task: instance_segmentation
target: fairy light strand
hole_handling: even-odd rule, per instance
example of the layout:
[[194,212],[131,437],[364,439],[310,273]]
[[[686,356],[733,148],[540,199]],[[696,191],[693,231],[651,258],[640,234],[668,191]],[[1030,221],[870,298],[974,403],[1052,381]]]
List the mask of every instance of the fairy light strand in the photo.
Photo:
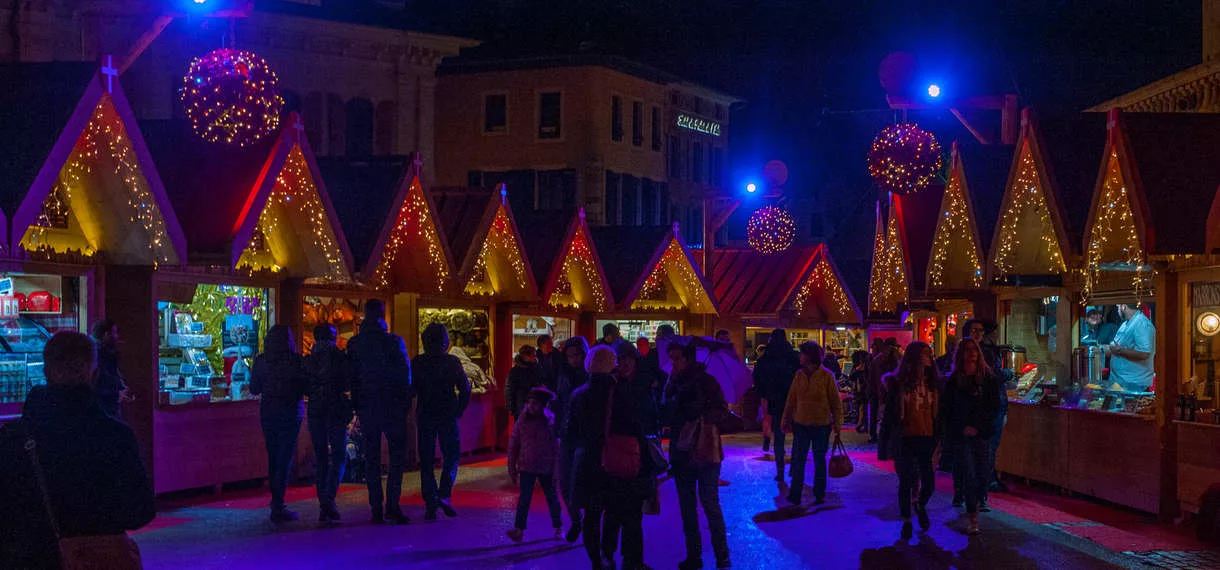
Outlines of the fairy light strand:
[[554,307],[581,307],[581,300],[576,291],[581,289],[572,282],[577,281],[590,292],[591,300],[585,300],[585,304],[598,311],[608,310],[608,303],[603,289],[599,270],[583,227],[578,227],[564,255],[557,285],[547,302]]
[[[1022,149],[1018,172],[1005,200],[1006,208],[1001,212],[1000,229],[994,262],[994,266],[998,274],[1006,275],[1018,272],[1028,273],[1063,274],[1067,270],[1056,229],[1043,188],[1039,180],[1038,168],[1033,156],[1032,150],[1027,141]],[[1018,260],[1018,253],[1023,251],[1023,246],[1038,247],[1031,266]],[[1037,243],[1022,244],[1022,235],[1028,235],[1030,228],[1038,238]]]
[[886,261],[883,287],[880,293],[884,312],[896,312],[899,304],[907,302],[909,297],[905,255],[902,245],[902,241],[899,229],[898,208],[891,206],[886,234]]
[[675,310],[688,309],[693,311],[708,312],[714,310],[699,277],[677,240],[672,238],[659,262],[654,266],[631,307],[636,310]]
[[524,256],[512,227],[505,205],[501,204],[498,208],[487,236],[482,245],[475,263],[474,275],[465,287],[465,292],[474,295],[488,295],[504,292],[505,287],[497,286],[498,276],[493,274],[496,260],[506,262],[511,270],[516,289],[524,290],[527,286],[527,280]]
[[875,217],[875,232],[869,290],[869,312],[884,312],[884,305],[881,293],[885,285],[886,249],[886,241],[885,236],[886,228],[882,220],[879,207]]
[[819,292],[827,302],[826,317],[831,322],[845,322],[853,320],[853,313],[846,292],[826,257],[822,256],[807,280],[803,284],[794,302],[794,308],[798,317],[803,318],[807,317],[806,311]]
[[449,269],[443,251],[439,232],[418,180],[413,180],[399,210],[396,222],[384,247],[382,257],[375,270],[372,281],[379,289],[385,290],[391,287],[391,276],[401,254],[406,250],[410,252],[416,250],[415,245],[421,241],[427,256],[426,262],[435,280],[433,284],[437,293],[443,293],[450,276]]
[[1103,185],[1086,252],[1082,301],[1086,302],[1091,296],[1101,273],[1103,264],[1123,264],[1135,270],[1132,285],[1138,297],[1145,285],[1146,256],[1140,243],[1129,194],[1122,172],[1120,160],[1116,151],[1112,150],[1109,157]]
[[[941,212],[934,235],[929,273],[929,287],[935,289],[953,288],[964,289],[979,288],[982,284],[982,268],[978,253],[978,245],[975,239],[974,224],[961,179],[960,169],[954,168],[942,202]],[[964,268],[970,272],[966,275],[950,272],[958,268]]]
[[278,128],[284,101],[278,92],[278,77],[265,60],[252,52],[230,48],[219,48],[193,60],[183,81],[180,93],[187,117],[197,135],[208,142],[221,142],[243,146],[254,143]]

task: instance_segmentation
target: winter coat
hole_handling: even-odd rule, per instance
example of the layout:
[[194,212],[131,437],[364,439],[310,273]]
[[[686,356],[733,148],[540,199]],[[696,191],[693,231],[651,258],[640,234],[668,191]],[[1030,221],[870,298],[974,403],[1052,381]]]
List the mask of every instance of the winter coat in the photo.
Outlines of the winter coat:
[[658,369],[644,368],[637,368],[633,377],[623,380],[630,389],[631,394],[643,433],[647,436],[659,436],[662,427],[661,408],[664,387],[667,378],[664,372]]
[[360,326],[360,332],[349,340],[346,352],[354,364],[355,378],[352,393],[353,403],[359,415],[369,420],[405,421],[412,398],[411,372],[404,341],[400,336],[388,333],[383,322],[367,318]]
[[98,343],[97,373],[95,388],[99,403],[107,414],[113,417],[117,416],[120,408],[120,399],[121,393],[126,387],[125,380],[119,369],[118,363],[119,357],[117,351],[102,344]]
[[420,421],[448,421],[460,419],[471,399],[472,388],[461,362],[458,358],[447,353],[445,347],[449,339],[439,339],[424,338],[424,352],[411,360],[411,366],[413,374],[413,389],[419,398],[418,411]]
[[[572,396],[569,419],[566,434],[575,451],[573,467],[573,501],[580,509],[612,500],[643,500],[647,490],[645,474],[650,472],[651,467],[645,457],[644,432],[637,415],[630,384],[620,383],[610,374],[594,374],[588,383],[576,390]],[[610,434],[635,436],[641,444],[641,469],[638,477],[628,480],[615,479],[605,472],[601,464],[601,457],[606,439],[606,412],[611,390],[615,391],[610,427]]]
[[264,353],[257,356],[251,369],[250,382],[251,394],[260,395],[260,415],[265,420],[278,420],[301,419],[304,414],[304,398],[309,380],[304,365],[304,359],[295,352]]
[[686,424],[698,421],[702,417],[705,422],[718,423],[723,420],[728,412],[727,402],[719,382],[706,371],[706,366],[700,363],[694,363],[681,373],[671,375],[666,388],[663,405],[663,419],[671,429],[670,461],[674,468],[683,468],[689,463],[690,453],[677,450],[677,440]]
[[515,423],[510,436],[508,455],[508,469],[511,474],[523,472],[542,475],[550,475],[555,472],[559,451],[558,434],[553,415],[550,411],[544,409],[541,414],[525,414]]
[[507,379],[505,392],[506,400],[506,406],[514,418],[519,418],[523,410],[530,391],[535,387],[544,386],[544,372],[541,366],[537,363],[526,362],[518,356],[514,361],[514,365],[510,371]]
[[92,389],[86,386],[71,387],[36,387],[29,393],[22,419],[0,427],[0,494],[0,568],[59,568],[58,549],[25,444],[32,435],[61,534],[65,537],[117,534],[142,527],[155,518],[154,497],[148,474],[141,461],[139,447],[130,427],[104,414]]
[[808,426],[818,426],[833,425],[836,429],[841,428],[843,421],[843,409],[836,382],[831,372],[820,366],[811,372],[801,369],[796,372],[784,409],[783,421]]
[[761,397],[767,400],[768,408],[767,412],[771,415],[782,415],[795,372],[800,368],[799,355],[788,342],[776,342],[769,345],[766,352],[755,364],[753,375],[756,388]]
[[879,398],[883,395],[884,389],[884,384],[883,377],[897,369],[899,364],[898,357],[894,349],[886,348],[882,353],[873,357],[868,366],[866,388],[866,395],[870,398]]
[[[905,390],[902,382],[897,373],[893,372],[885,376],[883,380],[885,384],[885,396],[881,426],[880,442],[879,447],[887,448],[883,454],[879,449],[879,454],[888,459],[898,457],[900,441],[905,436],[902,419]],[[933,437],[939,441],[943,436],[943,412],[941,408],[944,402],[934,402],[932,407]],[[933,385],[933,396],[940,399],[944,395]]]
[[567,420],[572,396],[575,390],[585,385],[589,380],[589,373],[582,368],[573,368],[564,364],[557,381],[556,396],[550,407],[556,418],[556,424],[559,428],[562,437],[566,437],[568,429]]
[[964,429],[972,426],[978,433],[978,437],[985,439],[992,438],[996,429],[996,421],[999,415],[1000,379],[994,374],[983,377],[981,381],[959,372],[952,375],[945,387],[940,406],[942,423],[947,438],[953,441],[965,440]]
[[353,409],[348,393],[351,389],[354,374],[352,363],[346,354],[338,348],[334,342],[320,341],[314,344],[311,354],[304,358],[304,366],[309,378],[308,391],[308,415],[312,418],[324,418],[345,424],[351,421]]

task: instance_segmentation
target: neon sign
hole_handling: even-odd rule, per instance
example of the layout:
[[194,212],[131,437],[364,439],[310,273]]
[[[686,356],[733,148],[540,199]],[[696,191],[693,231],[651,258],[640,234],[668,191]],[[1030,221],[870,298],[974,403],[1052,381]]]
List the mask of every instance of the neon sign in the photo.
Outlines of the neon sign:
[[683,128],[705,134],[709,134],[715,136],[721,136],[721,126],[719,123],[683,114],[679,114],[677,120],[677,126]]

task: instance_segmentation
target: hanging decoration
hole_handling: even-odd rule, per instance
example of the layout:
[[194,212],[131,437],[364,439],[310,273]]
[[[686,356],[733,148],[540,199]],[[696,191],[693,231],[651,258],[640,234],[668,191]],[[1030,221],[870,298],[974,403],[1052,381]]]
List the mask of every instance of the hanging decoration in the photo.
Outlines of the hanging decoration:
[[501,204],[497,211],[488,234],[482,245],[479,255],[476,260],[472,277],[463,290],[469,295],[489,295],[506,290],[509,284],[499,282],[505,277],[494,270],[498,266],[497,261],[507,262],[508,266],[502,269],[510,270],[516,288],[526,288],[527,278],[524,257],[513,229],[505,206]]
[[[929,289],[966,289],[982,287],[982,266],[974,226],[974,222],[965,188],[962,183],[960,170],[953,168],[942,202],[941,211],[934,234],[928,277]],[[963,276],[962,270],[969,272]]]
[[1082,301],[1087,304],[1102,270],[1109,266],[1122,270],[1134,270],[1132,286],[1139,300],[1146,291],[1148,278],[1144,272],[1150,271],[1139,238],[1129,193],[1122,174],[1120,160],[1116,150],[1111,149],[1100,198],[1098,202],[1086,253]]
[[[1061,274],[1066,272],[1066,266],[1058,238],[1058,234],[1030,146],[1027,142],[1021,151],[1019,168],[1012,186],[1008,190],[999,222],[1000,228],[993,263],[998,275],[1008,275],[1017,272],[1032,274]],[[1023,237],[1038,242],[1022,244]],[[1022,252],[1020,259],[1017,252]]]
[[443,293],[449,278],[449,270],[444,253],[440,236],[418,180],[414,180],[411,184],[401,206],[396,222],[385,245],[381,261],[377,265],[372,281],[379,289],[386,290],[391,287],[391,274],[397,258],[404,249],[417,247],[414,241],[422,240],[423,248],[427,253],[427,267],[434,277],[435,292]]
[[779,253],[789,248],[795,239],[796,228],[794,219],[788,211],[776,206],[764,206],[752,214],[747,223],[747,240],[750,247],[763,254],[770,255]]
[[278,90],[278,77],[263,58],[251,52],[232,48],[221,48],[210,52],[192,62],[184,79],[181,94],[187,116],[196,134],[208,142],[245,146],[253,143],[278,129],[283,103]]
[[923,130],[913,123],[901,123],[883,128],[875,137],[868,155],[868,171],[882,190],[902,195],[918,192],[932,181],[943,166],[941,147],[932,133]]
[[553,307],[563,307],[568,306],[580,308],[577,291],[587,289],[592,299],[592,310],[603,311],[610,309],[602,285],[600,274],[587,236],[583,227],[578,227],[564,255],[557,285],[548,302]]

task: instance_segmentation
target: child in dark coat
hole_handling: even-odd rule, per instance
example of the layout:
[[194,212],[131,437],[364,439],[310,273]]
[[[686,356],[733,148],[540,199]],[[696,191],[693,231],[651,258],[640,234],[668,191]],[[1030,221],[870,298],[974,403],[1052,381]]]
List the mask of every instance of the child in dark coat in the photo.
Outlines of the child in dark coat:
[[559,450],[558,435],[553,414],[546,408],[554,394],[544,387],[536,387],[530,390],[522,414],[514,426],[510,437],[508,455],[508,466],[509,476],[515,484],[519,483],[520,494],[516,512],[515,526],[505,534],[515,542],[522,542],[531,500],[536,482],[541,486],[547,501],[556,539],[562,537],[561,507],[555,485],[555,475]]

